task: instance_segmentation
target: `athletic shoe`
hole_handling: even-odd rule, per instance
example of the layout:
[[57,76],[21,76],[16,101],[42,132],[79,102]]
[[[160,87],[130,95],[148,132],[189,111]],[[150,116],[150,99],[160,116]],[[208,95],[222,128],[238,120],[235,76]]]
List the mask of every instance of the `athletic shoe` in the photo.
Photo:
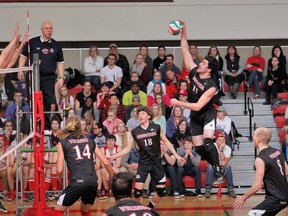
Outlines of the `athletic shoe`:
[[206,189],[205,192],[204,197],[206,198],[210,198],[211,196],[211,189]]
[[3,204],[1,200],[0,203],[0,211],[3,212],[7,213],[8,211]]
[[142,198],[146,199],[149,198],[148,193],[147,195],[147,190],[143,190],[142,197]]
[[201,189],[196,189],[195,191],[195,195],[198,196],[202,196]]
[[224,176],[220,176],[213,182],[213,186],[217,187],[218,186],[225,181]]
[[260,98],[260,95],[256,94],[254,97],[254,99],[256,99]]
[[178,195],[181,197],[179,198],[182,198],[186,196],[184,195],[186,194],[182,193]]
[[270,105],[272,104],[268,101],[266,101],[262,104],[265,105]]
[[174,191],[173,196],[175,199],[179,199],[180,197],[180,195],[178,191]]
[[105,190],[105,194],[103,195],[103,199],[107,199],[110,195],[109,191],[107,190]]
[[228,190],[228,193],[231,198],[235,198],[237,196],[234,190],[233,189],[229,189],[231,190]]
[[102,194],[102,190],[98,190],[97,193],[97,198],[100,200],[104,199]]
[[152,191],[149,196],[149,199],[152,199],[153,195],[157,192],[153,191]]
[[11,190],[9,196],[7,200],[7,201],[11,202],[9,201],[14,201],[16,197],[16,194],[14,190]]

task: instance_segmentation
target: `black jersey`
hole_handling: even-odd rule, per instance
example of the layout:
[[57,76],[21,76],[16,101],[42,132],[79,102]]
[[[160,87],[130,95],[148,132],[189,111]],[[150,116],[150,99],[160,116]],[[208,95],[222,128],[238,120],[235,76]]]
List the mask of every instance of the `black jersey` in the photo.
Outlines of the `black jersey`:
[[267,198],[275,198],[279,201],[281,201],[288,202],[288,185],[286,177],[285,164],[285,159],[283,154],[280,150],[270,147],[268,148],[262,149],[258,155],[259,158],[263,160],[265,164],[264,185]]
[[148,127],[147,129],[143,129],[140,125],[134,129],[132,131],[132,135],[139,148],[139,164],[153,165],[156,162],[161,162],[160,138],[160,126],[151,122]]
[[155,210],[150,208],[135,201],[130,199],[128,200],[123,200],[119,201],[116,205],[108,209],[105,213],[109,216],[132,216],[159,216],[159,215]]
[[92,186],[97,185],[97,179],[94,165],[94,161],[93,156],[96,146],[93,140],[91,140],[86,137],[82,136],[81,138],[70,137],[60,140],[62,146],[65,159],[67,163],[68,168],[71,172],[71,177],[70,186]]
[[[33,62],[33,56],[34,52],[39,54],[40,66],[39,64],[40,70],[40,77],[54,75],[57,69],[57,63],[64,63],[64,57],[62,49],[59,43],[57,43],[52,37],[49,41],[45,42],[43,40],[39,35],[38,37],[32,38],[30,42],[31,62]],[[23,49],[22,54],[20,54],[28,58],[28,45],[26,45]]]
[[[190,88],[188,92],[188,102],[192,103],[196,103],[205,92],[209,89],[213,87],[215,87],[217,90],[217,86],[212,78],[209,78],[201,79],[196,71],[199,68],[197,67],[193,69],[192,69],[189,76],[190,82]],[[194,111],[191,111],[197,113],[201,113],[205,112],[210,109],[214,109],[213,104],[219,104],[219,99],[216,92],[212,99],[199,111],[198,112]]]

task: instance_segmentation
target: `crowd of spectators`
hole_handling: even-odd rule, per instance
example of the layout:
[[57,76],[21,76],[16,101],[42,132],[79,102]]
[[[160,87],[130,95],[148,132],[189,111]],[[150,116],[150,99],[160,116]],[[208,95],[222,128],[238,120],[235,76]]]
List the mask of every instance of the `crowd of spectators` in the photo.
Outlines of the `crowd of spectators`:
[[[104,58],[99,55],[97,46],[91,45],[89,49],[89,56],[85,58],[83,75],[85,75],[83,90],[74,96],[70,95],[65,85],[59,87],[59,92],[55,91],[55,96],[59,115],[54,115],[51,120],[52,125],[54,119],[58,125],[57,129],[48,128],[51,132],[47,139],[53,140],[53,146],[57,144],[57,136],[71,116],[78,115],[81,120],[82,130],[88,137],[96,142],[106,156],[116,154],[128,141],[130,132],[140,124],[136,114],[137,107],[141,105],[151,107],[154,115],[153,122],[160,125],[162,129],[177,151],[180,156],[188,159],[186,164],[177,164],[175,159],[162,144],[161,149],[163,160],[163,165],[167,174],[172,179],[171,186],[172,190],[171,194],[178,198],[185,195],[185,189],[183,185],[183,176],[188,175],[195,178],[196,186],[195,195],[201,195],[201,176],[199,165],[201,158],[194,150],[191,139],[190,116],[190,111],[179,107],[171,107],[170,99],[175,97],[184,102],[189,101],[189,72],[181,65],[175,65],[173,54],[167,54],[164,46],[158,46],[158,56],[153,60],[149,55],[149,51],[147,45],[142,45],[136,55],[134,64],[130,66],[126,57],[118,52],[117,44],[112,43],[109,47],[109,55]],[[244,63],[244,59],[240,57],[235,46],[231,45],[227,49],[227,54],[222,59],[216,46],[211,46],[207,54],[216,57],[220,64],[218,72],[212,76],[219,88],[219,98],[224,94],[224,80],[228,84],[232,99],[236,99],[239,86],[245,78],[247,87],[254,86],[255,99],[259,98],[260,92],[259,82],[264,79],[263,75],[265,63],[265,59],[261,57],[261,47],[255,46],[253,50],[253,55],[247,59],[247,64]],[[26,75],[19,71],[18,76],[4,79],[1,85],[2,109],[6,113],[1,118],[0,148],[3,152],[15,142],[15,135],[17,130],[23,138],[29,134],[29,123],[30,116],[29,97],[27,91]],[[271,57],[268,61],[268,72],[265,81],[266,100],[264,104],[270,104],[272,99],[276,97],[277,93],[287,90],[287,84],[286,59],[280,46],[274,46]],[[218,104],[217,127],[221,134],[216,135],[216,145],[219,152],[222,165],[226,167],[229,196],[235,197],[231,167],[227,164],[231,157],[230,141],[226,138],[220,143],[220,137],[228,136],[231,128],[231,122],[224,107]],[[2,160],[0,168],[4,194],[9,194],[9,200],[15,200],[14,184],[11,170],[15,163],[15,158],[8,157],[6,161]],[[138,154],[136,145],[128,156],[113,162],[113,170],[115,174],[119,172],[127,172],[135,177]],[[101,200],[110,196],[108,188],[107,173],[100,161],[96,161],[95,167],[99,182],[97,195]],[[206,197],[209,198],[213,179],[210,164],[207,169]],[[195,63],[199,64],[203,58],[197,54],[197,45],[191,44],[189,49]],[[153,191],[153,179],[148,179],[144,186],[147,191]],[[47,154],[47,161],[55,161],[55,156]],[[46,175],[47,179],[52,178],[56,171],[52,168],[51,174]],[[22,160],[27,160],[27,155],[22,155]],[[20,126],[16,124],[17,117],[20,121]],[[13,93],[9,100],[8,92]],[[7,184],[7,179],[12,183]],[[2,172],[6,172],[6,178]],[[28,188],[26,183],[24,189]],[[57,188],[54,184],[53,189]]]

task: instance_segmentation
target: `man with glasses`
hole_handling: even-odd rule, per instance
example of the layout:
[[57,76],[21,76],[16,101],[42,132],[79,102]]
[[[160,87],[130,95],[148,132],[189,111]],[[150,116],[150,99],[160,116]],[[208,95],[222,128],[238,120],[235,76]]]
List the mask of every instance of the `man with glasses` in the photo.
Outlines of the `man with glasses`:
[[23,101],[23,93],[18,90],[16,90],[13,97],[14,101],[9,102],[6,111],[5,116],[6,120],[12,120],[14,116],[16,109],[17,105],[19,105],[19,108],[23,109],[26,115],[25,115],[28,120],[29,118],[29,113],[28,113],[30,110],[29,106]]
[[[109,81],[111,84],[110,91],[114,91],[118,96],[120,96],[120,92],[121,84],[123,76],[123,72],[122,69],[115,64],[117,58],[115,54],[111,53],[108,56],[107,61],[108,59],[108,65],[101,69],[100,72],[100,79],[101,83]],[[113,82],[113,86],[112,84]]]

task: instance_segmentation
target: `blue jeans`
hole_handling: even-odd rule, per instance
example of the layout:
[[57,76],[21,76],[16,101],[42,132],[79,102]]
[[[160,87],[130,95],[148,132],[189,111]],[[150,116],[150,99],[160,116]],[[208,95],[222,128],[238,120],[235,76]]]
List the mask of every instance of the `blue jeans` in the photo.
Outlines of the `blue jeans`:
[[184,194],[184,190],[185,190],[184,186],[183,177],[185,176],[189,176],[194,177],[196,186],[196,189],[201,189],[201,175],[200,168],[198,167],[192,167],[191,169],[187,170],[183,167],[177,167],[177,178],[179,185],[179,192],[180,194]]
[[253,83],[255,95],[260,95],[260,91],[259,82],[260,81],[263,79],[263,74],[256,70],[251,70],[253,71],[249,71],[250,73],[248,81],[248,85],[249,83],[250,87]]
[[[211,165],[209,164],[207,168],[206,183],[206,184],[205,188],[207,189],[211,189],[212,187],[213,182],[214,178],[214,171]],[[233,179],[232,170],[230,165],[228,164],[227,163],[224,167],[227,171],[225,175],[225,178],[227,182],[228,188],[228,189],[232,189],[234,188]]]
[[176,172],[176,167],[171,165],[164,165],[163,167],[166,175],[170,178],[171,185],[171,189],[174,191],[176,190],[177,192],[179,187],[178,184]]

